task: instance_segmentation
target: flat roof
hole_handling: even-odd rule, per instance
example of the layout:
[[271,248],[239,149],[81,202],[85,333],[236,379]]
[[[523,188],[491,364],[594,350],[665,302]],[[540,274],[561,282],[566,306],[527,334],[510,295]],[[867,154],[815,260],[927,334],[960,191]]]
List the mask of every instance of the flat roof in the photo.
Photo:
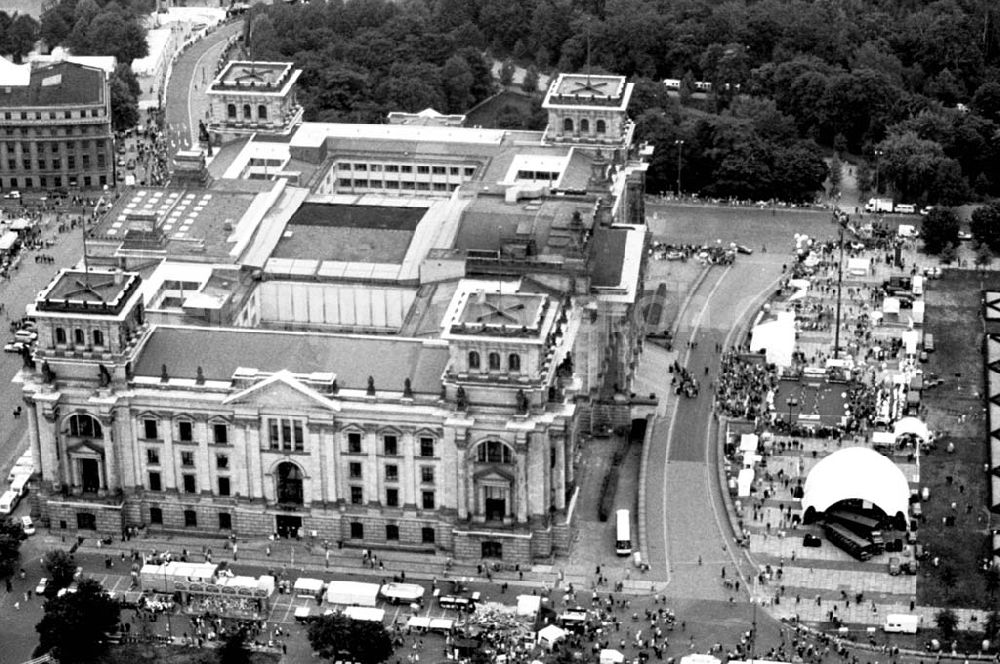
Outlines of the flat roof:
[[88,105],[104,103],[106,81],[104,71],[98,68],[71,62],[63,61],[32,70],[28,85],[0,87],[0,107],[37,107],[71,105]]
[[282,95],[286,93],[302,71],[293,69],[293,62],[273,62],[233,60],[228,62],[209,87],[208,93],[245,93],[259,95]]
[[617,288],[621,283],[622,272],[629,229],[623,228],[617,228],[597,227],[594,231],[591,241],[590,266],[591,283],[595,287]]
[[161,376],[161,365],[166,365],[169,377],[195,379],[200,366],[207,380],[230,381],[238,368],[251,368],[270,373],[286,370],[296,374],[310,374],[318,371],[334,373],[340,388],[365,389],[371,374],[377,389],[402,390],[404,381],[408,377],[415,392],[440,393],[442,375],[449,360],[449,349],[444,343],[405,338],[269,331],[241,328],[158,327],[152,330],[135,363],[134,373],[138,376]]
[[543,108],[598,108],[624,110],[628,105],[634,84],[628,83],[626,77],[618,76],[563,73],[551,82],[542,105]]
[[57,274],[49,285],[40,293],[36,302],[36,308],[41,311],[62,312],[94,312],[118,315],[130,297],[139,287],[140,278],[134,273],[117,273],[112,270],[80,270],[66,269]]
[[547,298],[543,295],[518,293],[479,292],[469,296],[455,323],[470,324],[491,327],[500,327],[513,326],[534,329],[539,325]]
[[350,205],[315,203],[303,203],[293,215],[272,254],[271,258],[305,259],[398,264],[402,262],[413,238],[417,225],[426,212],[426,208],[366,205]]

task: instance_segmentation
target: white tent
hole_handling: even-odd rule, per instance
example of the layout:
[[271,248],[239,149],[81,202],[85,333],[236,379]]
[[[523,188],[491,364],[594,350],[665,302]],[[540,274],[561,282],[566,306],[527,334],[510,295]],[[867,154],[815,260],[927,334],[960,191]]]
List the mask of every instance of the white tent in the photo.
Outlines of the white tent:
[[757,451],[759,441],[759,437],[755,434],[742,434],[741,436],[739,450],[745,453],[752,453]]
[[611,649],[601,649],[599,657],[599,664],[622,664],[625,660],[624,655],[617,650]]
[[750,495],[750,491],[755,474],[753,468],[744,468],[740,470],[737,481],[738,491],[738,497],[747,497]]
[[870,502],[882,510],[890,519],[899,516],[908,521],[909,484],[902,470],[886,457],[867,447],[849,447],[837,451],[822,459],[812,468],[805,481],[802,508],[804,514],[812,510],[821,514],[840,501],[854,499]]
[[541,597],[534,595],[519,595],[517,598],[517,607],[516,612],[518,616],[535,616],[539,612],[541,603]]
[[295,582],[293,588],[296,595],[300,597],[317,597],[322,594],[323,586],[323,581],[319,579],[309,578],[298,578]]
[[906,330],[901,334],[901,338],[905,351],[906,355],[916,355],[920,337],[920,334],[915,330]]
[[886,297],[883,301],[883,305],[882,310],[884,314],[898,314],[900,309],[900,302],[898,298],[890,297]]
[[353,620],[369,622],[383,622],[385,614],[383,609],[369,607],[353,606],[349,606],[344,609],[344,615]]
[[915,435],[923,441],[928,441],[930,437],[930,432],[924,422],[915,417],[904,417],[895,423],[894,428],[893,435],[897,438],[902,435],[908,434]]
[[774,317],[763,320],[753,327],[751,334],[750,348],[752,352],[764,351],[768,362],[783,367],[791,366],[793,353],[795,345],[795,313],[788,311],[777,312]]
[[[695,653],[682,657],[680,660],[680,664],[721,664],[721,660],[711,655],[699,653]],[[755,660],[759,662],[761,660]]]
[[921,300],[913,301],[911,315],[913,323],[917,325],[921,325],[924,323],[925,311],[925,302]]
[[9,251],[18,240],[18,236],[15,232],[9,231],[0,235],[0,252]]
[[882,431],[873,431],[871,435],[871,441],[873,445],[880,446],[888,446],[892,447],[895,446],[896,437],[892,432]]
[[367,606],[376,607],[380,585],[375,583],[369,583],[349,581],[331,581],[328,586],[325,599],[332,604]]
[[849,275],[856,276],[865,276],[869,275],[871,267],[871,263],[870,259],[861,257],[848,258],[847,271]]
[[551,650],[559,640],[564,639],[566,635],[566,631],[555,625],[551,624],[541,629],[537,634],[537,643]]

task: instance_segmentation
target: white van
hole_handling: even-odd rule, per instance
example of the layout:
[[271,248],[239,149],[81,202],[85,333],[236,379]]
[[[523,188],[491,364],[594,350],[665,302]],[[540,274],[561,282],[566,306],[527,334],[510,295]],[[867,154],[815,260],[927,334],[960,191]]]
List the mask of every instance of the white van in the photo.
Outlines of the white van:
[[34,474],[34,467],[31,462],[23,463],[19,460],[12,468],[7,477],[8,482],[13,482],[17,476]]
[[898,633],[917,634],[922,621],[922,615],[896,614],[890,614],[886,616],[883,631],[887,633]]
[[11,514],[16,508],[19,503],[21,497],[19,493],[8,489],[0,498],[0,514]]
[[14,480],[10,484],[10,491],[17,492],[19,496],[24,497],[28,492],[28,484],[31,474],[27,473],[28,474],[20,474],[16,475]]

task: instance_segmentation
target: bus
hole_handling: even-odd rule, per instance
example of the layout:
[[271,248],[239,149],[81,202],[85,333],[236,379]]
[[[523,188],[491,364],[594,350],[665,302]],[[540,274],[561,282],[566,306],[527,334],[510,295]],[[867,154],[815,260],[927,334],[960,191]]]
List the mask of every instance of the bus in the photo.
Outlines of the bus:
[[823,526],[828,539],[833,543],[860,561],[865,561],[869,559],[876,553],[875,546],[867,539],[851,531],[840,524],[827,521]]
[[629,510],[625,509],[616,510],[616,540],[615,549],[618,556],[627,556],[631,554],[632,550],[630,534],[630,515]]
[[876,553],[883,553],[885,546],[884,540],[881,529],[881,523],[878,519],[851,512],[840,510],[833,510],[827,515],[828,519],[836,522],[857,534],[868,539],[876,548]]

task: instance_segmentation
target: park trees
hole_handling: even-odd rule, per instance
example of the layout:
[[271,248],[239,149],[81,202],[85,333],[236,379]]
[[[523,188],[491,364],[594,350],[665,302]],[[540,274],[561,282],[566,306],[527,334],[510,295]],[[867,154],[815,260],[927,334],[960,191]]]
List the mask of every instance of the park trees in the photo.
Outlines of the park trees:
[[390,637],[382,624],[365,621],[356,621],[341,615],[324,615],[309,626],[308,637],[311,645],[319,656],[329,660],[350,659],[362,664],[378,664],[385,661],[391,656],[393,649]]
[[84,579],[79,584],[77,592],[51,598],[45,604],[43,617],[36,627],[40,637],[39,652],[50,652],[61,662],[68,664],[91,662],[106,648],[106,636],[115,630],[118,622],[120,610],[118,603],[106,594],[100,583],[92,579]]
[[[970,230],[977,242],[988,247],[995,254],[1000,252],[1000,202],[993,201],[973,211],[971,217]],[[1000,582],[996,585],[1000,589]]]
[[76,565],[71,555],[66,551],[59,549],[49,550],[43,557],[42,562],[43,567],[48,574],[51,581],[50,586],[53,592],[65,587],[69,585],[72,581],[76,571]]
[[925,218],[923,225],[923,233],[924,247],[926,252],[933,255],[942,254],[948,247],[954,248],[959,242],[958,234],[960,229],[960,223],[957,215],[952,208],[934,207]]
[[112,125],[115,131],[123,131],[139,125],[139,118],[138,100],[141,93],[141,88],[129,64],[119,64],[110,77],[110,95],[112,119]]
[[20,546],[25,537],[21,524],[10,516],[0,521],[0,579],[9,578],[19,566],[20,556]]

